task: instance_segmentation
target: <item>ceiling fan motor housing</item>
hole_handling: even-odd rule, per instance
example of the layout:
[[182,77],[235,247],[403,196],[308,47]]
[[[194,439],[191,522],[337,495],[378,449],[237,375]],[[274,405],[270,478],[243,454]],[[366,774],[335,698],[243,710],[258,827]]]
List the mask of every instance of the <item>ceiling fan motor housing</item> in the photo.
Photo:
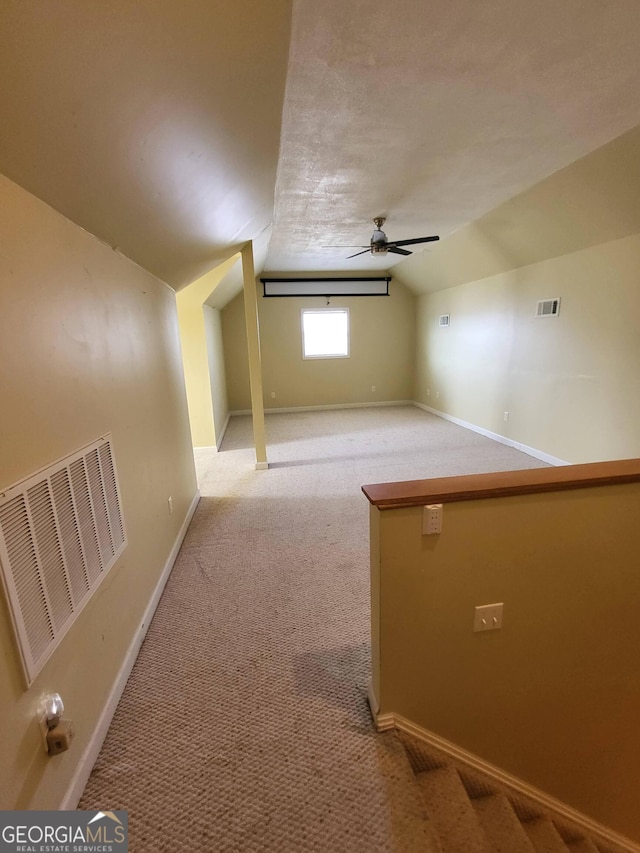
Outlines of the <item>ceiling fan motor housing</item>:
[[387,238],[385,233],[381,229],[376,229],[373,233],[371,239],[371,254],[387,254]]

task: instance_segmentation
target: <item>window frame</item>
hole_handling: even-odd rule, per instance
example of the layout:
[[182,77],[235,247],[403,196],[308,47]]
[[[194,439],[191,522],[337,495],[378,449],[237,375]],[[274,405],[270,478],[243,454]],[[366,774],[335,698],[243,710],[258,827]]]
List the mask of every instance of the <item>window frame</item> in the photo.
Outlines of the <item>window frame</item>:
[[[350,315],[349,308],[345,307],[335,307],[331,306],[326,308],[300,308],[301,341],[302,360],[335,359],[350,358]],[[305,314],[330,314],[345,314],[347,319],[346,340],[346,353],[335,353],[329,354],[307,355],[305,352],[305,327],[304,320]]]

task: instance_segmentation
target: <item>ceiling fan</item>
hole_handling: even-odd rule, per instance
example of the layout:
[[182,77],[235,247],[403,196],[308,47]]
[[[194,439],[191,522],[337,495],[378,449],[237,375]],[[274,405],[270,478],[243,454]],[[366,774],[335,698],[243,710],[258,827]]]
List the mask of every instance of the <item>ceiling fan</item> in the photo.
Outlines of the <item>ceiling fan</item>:
[[385,255],[389,252],[401,255],[410,255],[412,252],[401,247],[409,245],[438,241],[440,237],[435,235],[426,237],[392,241],[388,241],[386,234],[381,229],[386,220],[385,217],[378,217],[373,220],[375,227],[369,246],[362,246],[363,251],[358,252],[348,257],[347,259],[355,257],[370,251],[371,255]]

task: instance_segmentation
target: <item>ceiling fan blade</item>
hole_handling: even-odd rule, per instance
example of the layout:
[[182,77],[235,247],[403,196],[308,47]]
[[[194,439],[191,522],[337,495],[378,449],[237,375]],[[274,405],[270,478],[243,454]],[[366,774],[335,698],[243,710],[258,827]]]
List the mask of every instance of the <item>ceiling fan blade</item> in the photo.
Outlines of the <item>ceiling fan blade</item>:
[[369,247],[364,250],[365,251],[358,252],[352,255],[347,257],[346,259],[348,259],[367,253],[371,251]]
[[347,248],[369,248],[363,244],[355,245],[329,245],[323,244],[320,248],[342,248],[340,249]]
[[396,246],[391,245],[387,247],[387,251],[393,253],[403,255],[411,255],[412,252],[401,248],[397,248]]
[[409,245],[430,242],[440,240],[439,236],[434,235],[428,237],[393,241],[390,245],[399,246]]

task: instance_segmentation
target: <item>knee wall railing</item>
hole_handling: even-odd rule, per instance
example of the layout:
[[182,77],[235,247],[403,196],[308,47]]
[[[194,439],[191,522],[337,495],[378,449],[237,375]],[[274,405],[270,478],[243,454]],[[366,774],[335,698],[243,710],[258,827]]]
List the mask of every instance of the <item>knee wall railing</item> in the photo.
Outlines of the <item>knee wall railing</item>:
[[[640,459],[363,486],[371,509],[372,701],[379,719],[399,717],[452,743],[632,839],[640,841],[640,812],[637,808],[640,753]],[[475,607],[503,603],[503,626],[496,631],[474,632]],[[442,532],[423,535],[423,506],[442,504]]]

